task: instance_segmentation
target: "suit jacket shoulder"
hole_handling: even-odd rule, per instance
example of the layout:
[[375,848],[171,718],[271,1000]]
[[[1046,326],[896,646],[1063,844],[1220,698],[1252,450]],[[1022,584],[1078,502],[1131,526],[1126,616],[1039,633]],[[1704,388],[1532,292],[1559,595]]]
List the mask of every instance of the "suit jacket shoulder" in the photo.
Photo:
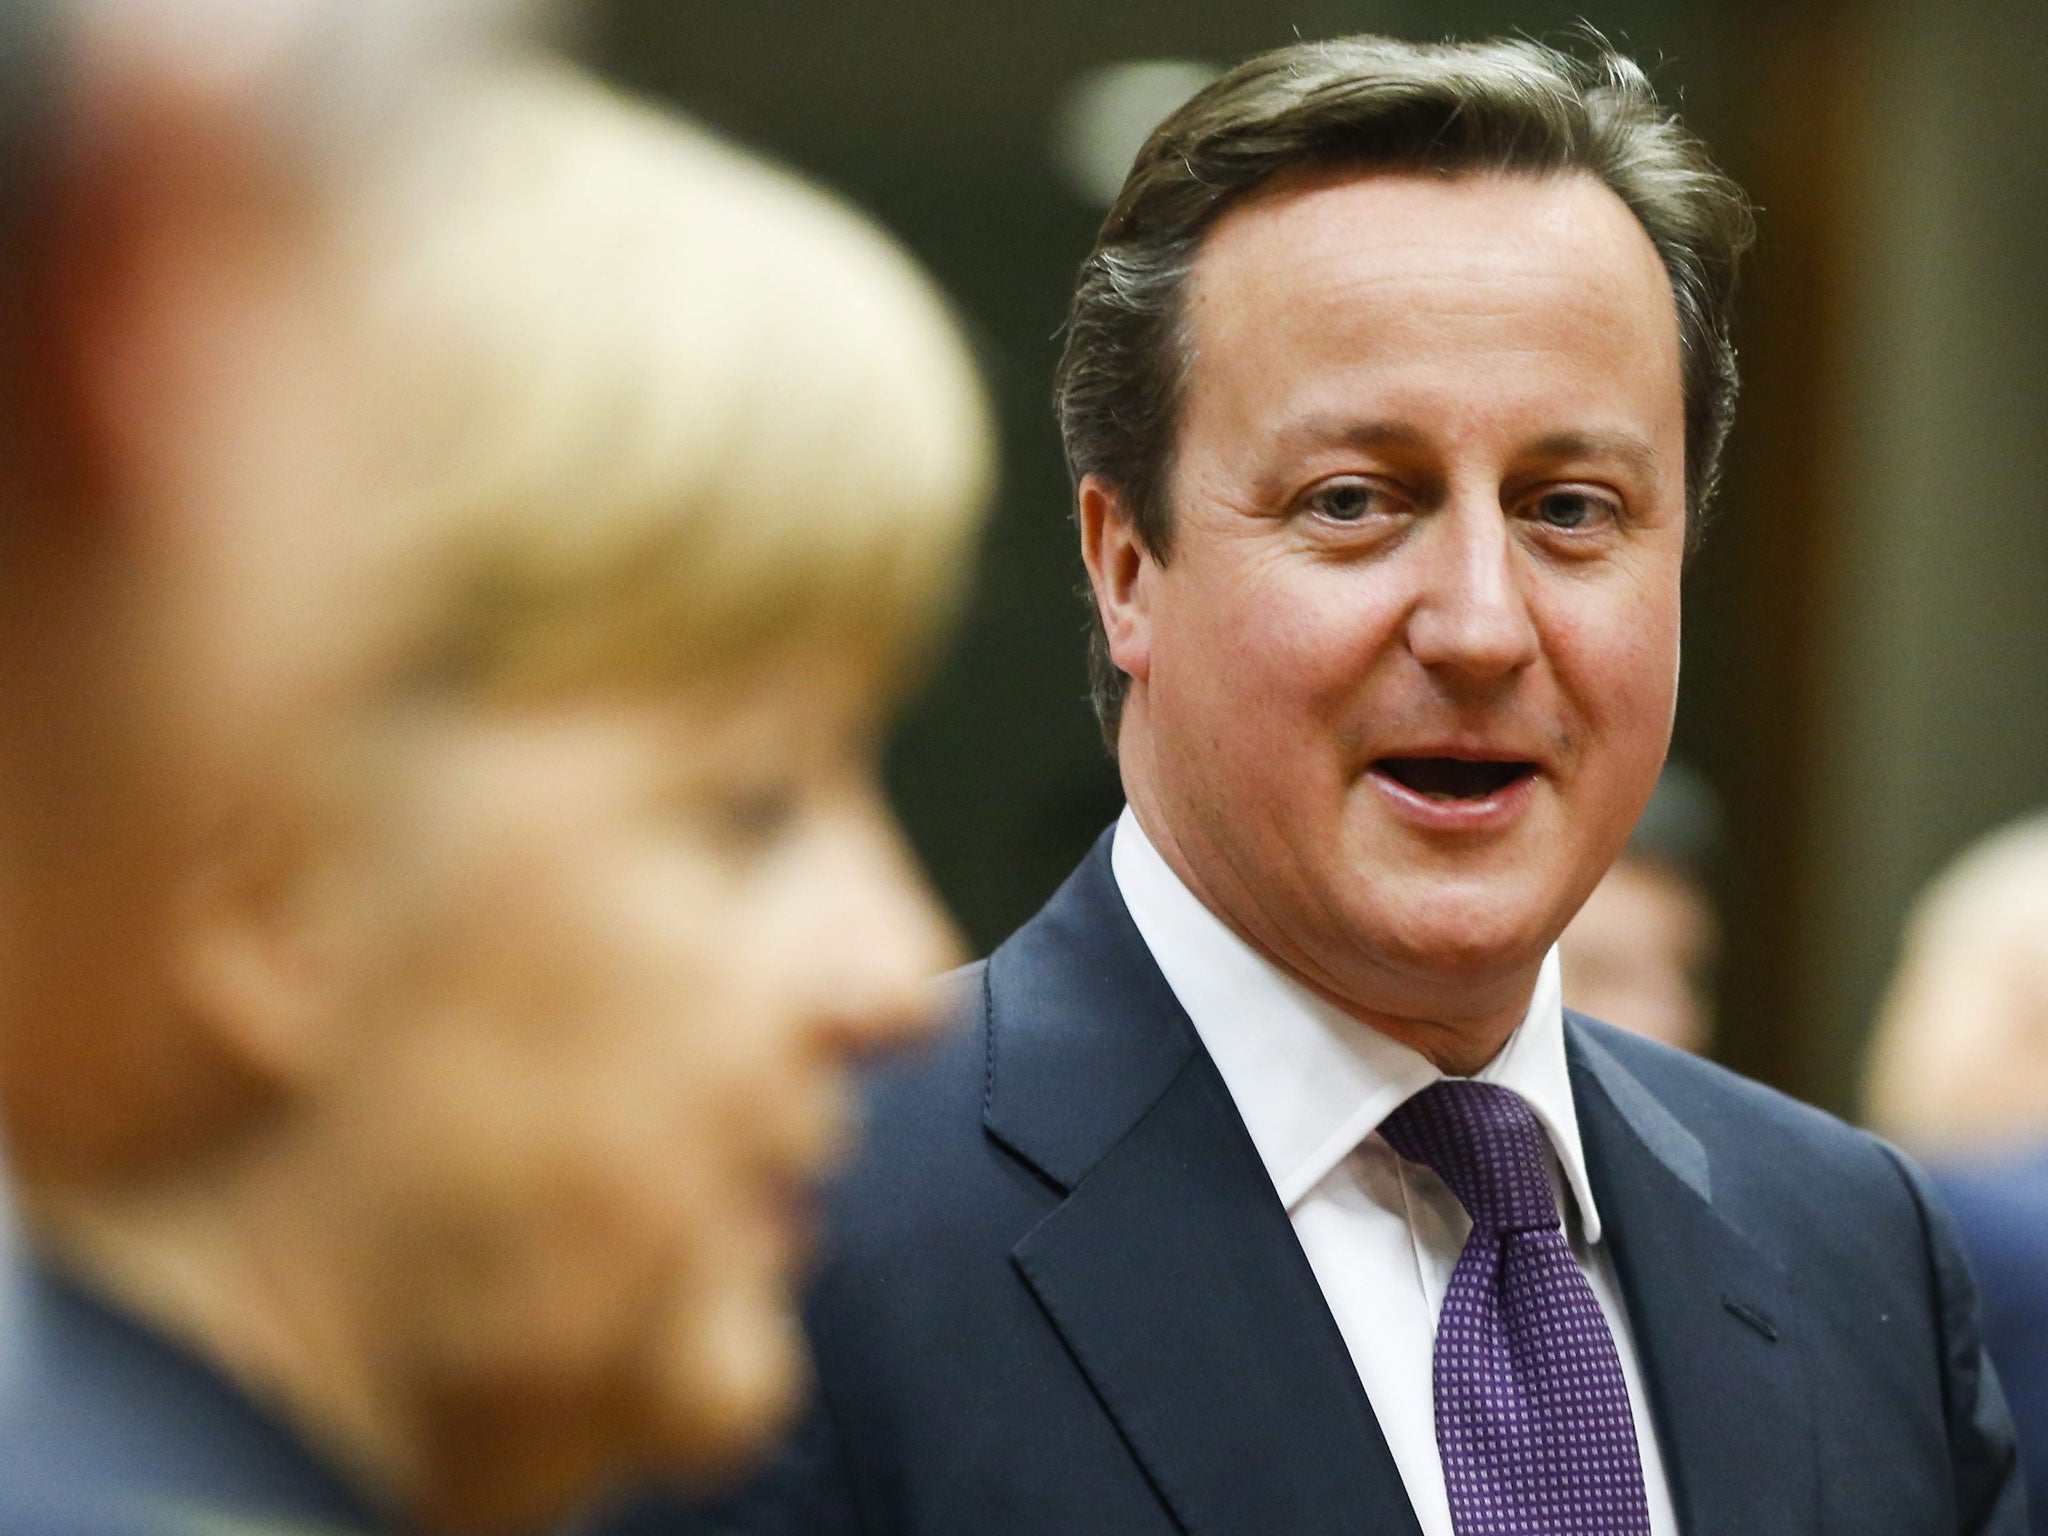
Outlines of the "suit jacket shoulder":
[[[1815,1529],[1879,1529],[1890,1518],[1903,1530],[2022,1531],[2024,1505],[2009,1414],[1982,1347],[1976,1296],[1949,1218],[1923,1172],[1895,1148],[1812,1107],[1709,1063],[1573,1015],[1567,1035],[1589,1160],[1632,1316],[1653,1368],[1651,1391],[1676,1446],[1679,1480],[1703,1481],[1714,1445],[1740,1444],[1744,1395],[1763,1392],[1768,1375],[1729,1374],[1749,1340],[1721,1339],[1732,1352],[1714,1359],[1674,1336],[1674,1298],[1691,1295],[1698,1329],[1714,1298],[1764,1343],[1794,1345],[1807,1412],[1795,1414],[1788,1382],[1778,1432],[1804,1419],[1816,1463]],[[1721,1426],[1710,1433],[1698,1406],[1719,1396]],[[1862,1507],[1870,1490],[1883,1490],[1889,1515]],[[1918,1467],[1929,1475],[1902,1479],[1901,1467]],[[1673,1381],[1691,1384],[1681,1401]]]

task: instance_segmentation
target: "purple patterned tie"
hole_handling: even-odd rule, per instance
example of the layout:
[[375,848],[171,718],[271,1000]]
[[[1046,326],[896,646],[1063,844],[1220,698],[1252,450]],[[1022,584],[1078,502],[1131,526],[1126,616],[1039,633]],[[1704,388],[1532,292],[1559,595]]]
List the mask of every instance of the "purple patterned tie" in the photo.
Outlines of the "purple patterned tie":
[[1397,1154],[1435,1170],[1463,1205],[1474,1224],[1445,1294],[1434,1354],[1435,1425],[1456,1536],[1647,1536],[1650,1521],[1625,1377],[1601,1308],[1567,1242],[1547,1169],[1548,1147],[1541,1125],[1519,1095],[1495,1085],[1447,1078],[1406,1101],[1379,1128]]

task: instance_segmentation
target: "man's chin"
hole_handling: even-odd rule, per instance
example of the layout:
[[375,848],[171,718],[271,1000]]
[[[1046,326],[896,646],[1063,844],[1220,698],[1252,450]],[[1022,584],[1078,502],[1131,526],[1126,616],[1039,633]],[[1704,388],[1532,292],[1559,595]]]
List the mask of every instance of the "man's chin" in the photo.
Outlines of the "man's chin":
[[1342,1001],[1354,1002],[1362,1012],[1432,1020],[1495,1019],[1505,1011],[1526,1009],[1542,960],[1556,937],[1549,923],[1478,901],[1433,905],[1420,901],[1406,911],[1388,911],[1383,898],[1375,912],[1358,915],[1335,948],[1348,959],[1364,957],[1364,965],[1351,964],[1336,978]]

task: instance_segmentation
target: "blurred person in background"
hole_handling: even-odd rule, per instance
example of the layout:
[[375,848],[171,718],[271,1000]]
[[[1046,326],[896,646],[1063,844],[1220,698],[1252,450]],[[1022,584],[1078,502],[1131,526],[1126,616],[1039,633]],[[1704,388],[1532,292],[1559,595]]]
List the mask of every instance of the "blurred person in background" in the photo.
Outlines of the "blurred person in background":
[[1720,948],[1720,925],[1708,879],[1722,839],[1720,808],[1711,786],[1689,763],[1668,760],[1643,816],[1621,854],[1559,938],[1559,951],[1565,1006],[1688,1052],[1707,1054],[1714,1038],[1713,974]]
[[756,1449],[801,1386],[801,1349],[785,1292],[803,1245],[805,1193],[842,1142],[848,1059],[922,1028],[921,981],[950,960],[951,939],[878,793],[874,756],[890,705],[953,603],[990,467],[983,403],[960,337],[929,282],[867,222],[808,186],[560,69],[469,68],[410,101],[404,123],[322,162],[210,70],[149,76],[133,51],[104,118],[63,122],[9,337],[8,554],[0,563],[0,869],[8,877],[0,1077],[11,1176],[27,1230],[0,1368],[0,1530],[27,1532],[538,1530],[634,1472],[706,1473]]
[[2007,1389],[2027,1471],[2034,1536],[2048,1536],[2048,815],[2036,815],[1993,833],[1961,856],[1921,897],[1911,917],[1872,1048],[1865,1088],[1866,1116],[1875,1127],[1925,1158],[1949,1203],[1983,1296],[1985,1343]]
[[2007,1155],[2048,1143],[2048,815],[2036,815],[1996,831],[1958,858],[1919,898],[1909,922],[1872,1044],[1865,1086],[1865,1114],[1873,1128],[1933,1161],[1949,1162]]
[[[0,300],[0,786],[1,1050],[36,1051],[43,1037],[136,1052],[168,1048],[152,1077],[167,1112],[195,1093],[183,1051],[161,1030],[164,934],[184,865],[290,728],[385,638],[395,604],[365,605],[355,597],[376,549],[361,490],[388,452],[356,424],[353,281],[382,236],[361,213],[369,189],[399,154],[440,70],[513,40],[514,0],[21,0],[4,13],[12,70]],[[126,1119],[73,1108],[49,1128],[104,1153],[118,1148]]]

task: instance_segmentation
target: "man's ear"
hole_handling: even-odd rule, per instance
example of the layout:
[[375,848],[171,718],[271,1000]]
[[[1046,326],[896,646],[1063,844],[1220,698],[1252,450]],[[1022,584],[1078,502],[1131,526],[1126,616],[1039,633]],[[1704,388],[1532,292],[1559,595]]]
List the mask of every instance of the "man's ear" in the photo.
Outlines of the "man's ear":
[[243,815],[196,860],[182,893],[175,937],[175,963],[181,1003],[218,1049],[257,1082],[286,1093],[322,1075],[343,1047],[351,1019],[367,918],[359,884],[348,878],[338,839],[312,815],[272,813]]
[[1135,519],[1121,492],[1093,473],[1082,479],[1077,498],[1083,557],[1112,662],[1133,681],[1146,681],[1149,675],[1151,638],[1151,604],[1157,562],[1139,538]]

